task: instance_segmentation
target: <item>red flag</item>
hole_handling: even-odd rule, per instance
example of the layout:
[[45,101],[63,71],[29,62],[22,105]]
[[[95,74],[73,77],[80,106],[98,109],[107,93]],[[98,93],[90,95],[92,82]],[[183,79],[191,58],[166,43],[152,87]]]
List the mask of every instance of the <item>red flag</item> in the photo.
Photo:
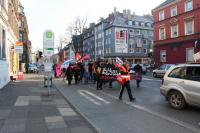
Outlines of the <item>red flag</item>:
[[88,55],[86,55],[82,57],[78,62],[83,62],[85,60],[89,59],[91,57]]
[[81,55],[78,53],[76,53],[75,58],[76,62],[77,61],[81,59]]

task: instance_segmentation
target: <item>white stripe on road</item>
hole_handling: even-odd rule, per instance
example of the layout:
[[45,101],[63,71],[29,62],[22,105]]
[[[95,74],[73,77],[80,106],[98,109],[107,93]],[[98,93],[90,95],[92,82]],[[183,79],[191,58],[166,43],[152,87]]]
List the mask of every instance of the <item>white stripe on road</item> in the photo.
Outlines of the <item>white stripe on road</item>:
[[102,104],[96,101],[92,98],[88,96],[84,93],[79,91],[79,94],[83,96],[90,101],[95,104],[100,106]]
[[100,101],[106,104],[110,104],[110,102],[92,93],[86,90],[78,90],[79,94],[83,96],[90,101],[97,105],[103,105],[99,102],[97,101]]
[[84,92],[97,99],[100,101],[104,102],[106,104],[110,104],[110,102],[92,93],[88,91],[84,90],[80,91],[83,92]]
[[153,81],[161,82],[162,80],[155,79],[144,77],[143,76],[142,80]]
[[[173,118],[171,118],[162,114],[160,114],[157,112],[151,110],[143,106],[138,105],[134,103],[126,101],[123,100],[122,102],[139,110],[141,110],[153,115],[165,120],[166,120],[173,123],[185,128],[197,133],[200,133],[200,129],[198,129],[194,126],[178,120]],[[100,92],[112,98],[117,99],[119,98],[117,97],[112,95],[104,92]]]

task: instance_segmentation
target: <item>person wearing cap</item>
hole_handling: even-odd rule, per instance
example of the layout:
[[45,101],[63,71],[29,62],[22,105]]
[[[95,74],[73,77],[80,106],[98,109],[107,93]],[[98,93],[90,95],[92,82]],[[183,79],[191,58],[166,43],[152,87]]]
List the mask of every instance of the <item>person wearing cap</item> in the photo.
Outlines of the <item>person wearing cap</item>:
[[130,86],[130,81],[129,68],[129,64],[130,63],[126,62],[120,67],[120,72],[123,77],[125,81],[125,82],[122,86],[120,91],[119,100],[122,100],[123,93],[125,88],[126,88],[129,96],[130,101],[134,101],[135,99],[132,95],[131,89]]

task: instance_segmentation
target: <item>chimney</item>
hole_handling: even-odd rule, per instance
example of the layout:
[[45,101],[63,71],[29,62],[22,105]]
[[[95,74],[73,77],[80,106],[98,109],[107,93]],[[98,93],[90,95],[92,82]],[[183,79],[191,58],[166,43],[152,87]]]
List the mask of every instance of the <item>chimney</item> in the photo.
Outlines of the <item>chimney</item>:
[[127,16],[130,21],[131,18],[131,10],[129,8],[127,11]]
[[100,21],[103,21],[105,19],[102,17],[100,17]]
[[123,17],[126,18],[127,18],[127,15],[126,10],[123,10]]
[[94,27],[95,25],[95,23],[90,23],[90,27]]
[[135,16],[135,12],[134,11],[132,15]]

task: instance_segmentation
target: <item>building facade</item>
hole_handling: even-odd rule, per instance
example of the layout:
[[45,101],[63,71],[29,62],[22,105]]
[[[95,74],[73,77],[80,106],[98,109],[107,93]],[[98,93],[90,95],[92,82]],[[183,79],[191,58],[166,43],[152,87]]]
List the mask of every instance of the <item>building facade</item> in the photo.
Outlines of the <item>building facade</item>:
[[95,24],[93,23],[91,23],[89,28],[85,29],[84,28],[82,35],[83,33],[83,53],[89,55],[90,55],[91,60],[92,59],[95,59],[95,34],[94,36],[95,28]]
[[18,40],[18,0],[3,0],[1,1],[0,2],[0,45],[0,67],[1,65],[0,74],[0,88],[1,88],[7,84],[10,80],[10,76],[12,76],[17,74],[19,69],[19,56],[16,52],[15,54],[14,47],[15,45]]
[[80,54],[83,55],[83,34],[79,35],[73,35],[72,38],[72,43],[71,41],[72,44],[70,45],[73,45],[75,52]]
[[132,15],[130,10],[124,10],[122,14],[115,9],[115,11],[97,25],[95,29],[96,33],[96,39],[95,37],[96,42],[95,47],[96,45],[96,57],[103,56],[101,57],[107,58],[111,58],[115,59],[117,57],[123,58],[128,60],[128,61],[132,63],[136,63],[138,61],[142,63],[148,63],[150,62],[150,58],[148,56],[149,53],[152,52],[153,40],[153,20],[152,16],[148,15],[140,16],[134,14],[134,12]]
[[[149,53],[151,53],[153,48],[153,17],[149,15],[139,16],[134,14],[134,12],[132,15],[130,10],[125,10],[121,13],[117,11],[116,10],[112,13],[106,18],[100,18],[99,22],[95,25],[94,24],[94,23],[90,25],[90,27],[84,30],[82,35],[83,37],[82,48],[83,52],[82,55],[86,54],[90,54],[91,59],[96,59],[100,57],[105,58],[110,58],[114,59],[117,57],[123,58],[128,60],[128,61],[132,63],[136,63],[138,61],[142,63],[149,63],[150,61]],[[75,49],[77,53],[77,49],[75,48]]]
[[23,53],[19,55],[20,65],[21,67],[25,66],[21,64],[30,63],[31,59],[32,51],[31,42],[29,40],[29,32],[27,20],[24,10],[24,8],[20,2],[19,7],[19,41],[23,43]]
[[163,64],[170,63],[186,63],[193,62],[194,60],[193,55],[199,51],[200,51],[200,16],[200,1],[198,0],[166,0],[166,1],[154,9],[152,11],[154,18],[154,56],[156,65],[159,66]]

